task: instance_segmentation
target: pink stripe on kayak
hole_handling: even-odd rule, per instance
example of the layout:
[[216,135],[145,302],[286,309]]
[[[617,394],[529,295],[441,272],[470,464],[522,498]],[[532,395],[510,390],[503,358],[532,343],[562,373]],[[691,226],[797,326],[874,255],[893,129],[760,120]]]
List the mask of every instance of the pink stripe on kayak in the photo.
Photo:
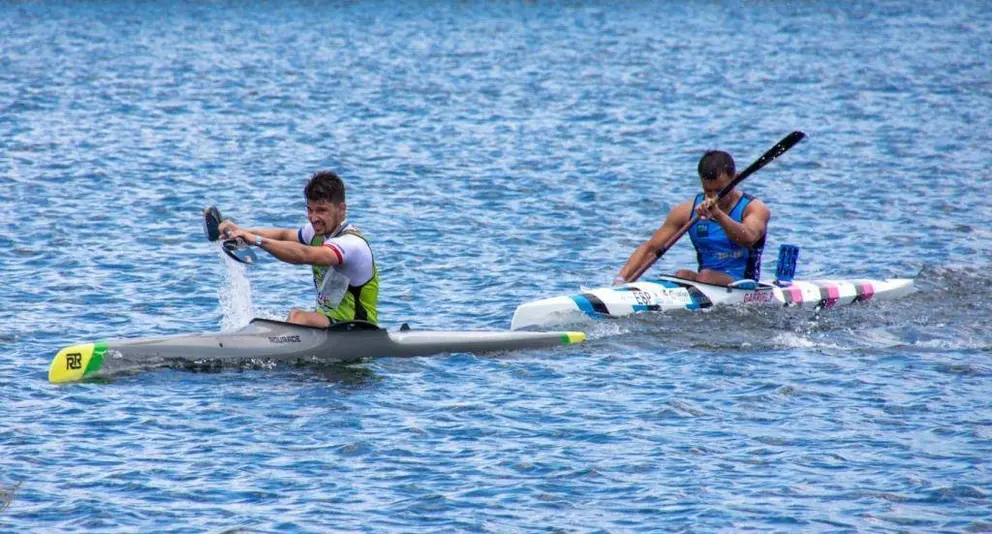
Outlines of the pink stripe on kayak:
[[840,291],[838,285],[831,284],[826,287],[828,297],[830,300],[835,301],[840,298]]
[[865,301],[872,300],[874,293],[874,288],[872,284],[868,283],[858,284],[858,300]]
[[793,287],[784,288],[783,291],[787,296],[788,294],[787,302],[792,303],[803,303],[803,296],[802,292],[798,287],[792,286]]

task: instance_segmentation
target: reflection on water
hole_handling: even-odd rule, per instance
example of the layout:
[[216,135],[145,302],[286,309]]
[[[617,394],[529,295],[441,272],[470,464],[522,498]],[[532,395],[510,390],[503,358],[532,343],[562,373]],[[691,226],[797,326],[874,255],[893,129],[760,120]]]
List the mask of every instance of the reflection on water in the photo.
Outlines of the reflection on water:
[[11,485],[6,485],[0,484],[0,513],[3,513],[10,505],[14,499],[22,483],[21,480]]
[[317,358],[292,362],[277,361],[254,358],[247,358],[240,360],[191,360],[179,359],[168,362],[163,366],[171,369],[197,373],[213,373],[262,370],[276,374],[282,373],[305,381],[316,380],[351,387],[363,387],[375,384],[379,380],[374,371],[361,363],[321,362]]

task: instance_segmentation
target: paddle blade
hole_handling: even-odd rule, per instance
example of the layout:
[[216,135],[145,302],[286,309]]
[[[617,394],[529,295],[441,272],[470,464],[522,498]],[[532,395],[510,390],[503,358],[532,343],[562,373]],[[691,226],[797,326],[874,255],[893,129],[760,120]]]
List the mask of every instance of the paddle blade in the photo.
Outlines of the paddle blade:
[[222,248],[227,255],[238,262],[251,265],[257,262],[257,258],[251,246],[239,239],[229,239],[222,242]]
[[217,241],[220,236],[219,225],[222,220],[221,214],[217,208],[212,206],[204,210],[204,229],[206,236],[209,241]]

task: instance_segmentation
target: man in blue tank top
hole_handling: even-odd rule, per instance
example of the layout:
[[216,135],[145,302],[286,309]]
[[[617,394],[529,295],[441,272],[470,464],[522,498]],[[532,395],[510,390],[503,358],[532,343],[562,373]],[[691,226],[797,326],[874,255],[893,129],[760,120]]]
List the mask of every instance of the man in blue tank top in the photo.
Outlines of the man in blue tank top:
[[762,201],[736,189],[731,190],[719,203],[715,203],[718,193],[736,177],[735,163],[730,154],[722,151],[707,151],[699,161],[698,170],[703,192],[673,208],[651,238],[636,249],[615,280],[615,284],[623,283],[644,264],[653,260],[663,245],[697,214],[701,217],[688,231],[697,253],[698,271],[683,269],[676,272],[676,276],[710,284],[727,285],[743,279],[759,280],[762,253],[770,211]]

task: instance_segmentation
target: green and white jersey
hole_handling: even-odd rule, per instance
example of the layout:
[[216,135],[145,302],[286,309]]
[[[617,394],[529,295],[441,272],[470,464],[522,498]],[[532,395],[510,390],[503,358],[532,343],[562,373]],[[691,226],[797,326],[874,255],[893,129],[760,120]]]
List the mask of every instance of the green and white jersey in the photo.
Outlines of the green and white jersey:
[[317,235],[310,223],[299,229],[298,238],[300,243],[312,246],[323,246],[329,248],[337,257],[340,263],[334,266],[313,266],[314,283],[317,294],[317,311],[327,316],[331,321],[364,320],[377,324],[378,272],[371,249],[367,241],[354,226],[346,221],[329,235]]

